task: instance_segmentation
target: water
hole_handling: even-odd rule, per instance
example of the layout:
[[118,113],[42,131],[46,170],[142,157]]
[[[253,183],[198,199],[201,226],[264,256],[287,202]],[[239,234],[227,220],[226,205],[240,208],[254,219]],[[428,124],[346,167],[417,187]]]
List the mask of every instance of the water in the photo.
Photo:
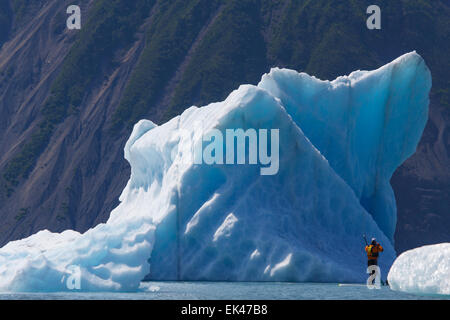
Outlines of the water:
[[364,300],[368,299],[383,300],[406,300],[429,299],[450,299],[450,297],[438,297],[414,295],[393,291],[386,287],[371,290],[364,286],[340,286],[334,283],[269,283],[229,282],[144,282],[138,292],[127,293],[111,292],[103,293],[69,292],[47,293],[0,293],[0,299],[5,300],[29,299],[38,300],[42,299],[61,300],[104,300],[115,299],[138,300],[170,300],[174,299],[181,300],[206,300],[210,299],[217,300],[276,300],[281,299],[288,300],[293,299],[297,300],[338,299]]

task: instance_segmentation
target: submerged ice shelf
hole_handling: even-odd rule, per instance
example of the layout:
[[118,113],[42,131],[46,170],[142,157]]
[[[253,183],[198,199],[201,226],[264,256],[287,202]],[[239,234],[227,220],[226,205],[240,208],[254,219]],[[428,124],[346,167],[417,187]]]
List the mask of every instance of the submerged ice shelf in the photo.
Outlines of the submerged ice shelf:
[[[243,85],[229,95],[226,100],[200,108],[192,107],[160,127],[145,119],[136,124],[125,148],[125,157],[131,165],[131,177],[108,221],[81,234],[70,230],[59,234],[42,231],[25,239],[9,243],[0,250],[0,289],[5,291],[68,291],[65,281],[68,266],[79,266],[81,270],[81,290],[91,291],[112,290],[129,291],[137,289],[142,278],[169,280],[225,280],[322,281],[337,282],[365,280],[365,260],[361,236],[362,232],[376,237],[386,247],[379,264],[386,271],[396,257],[392,242],[396,216],[395,200],[389,180],[395,169],[414,152],[426,123],[431,76],[422,58],[413,51],[374,71],[358,71],[331,81],[322,81],[306,74],[284,69],[272,69],[257,86]],[[190,157],[205,136],[212,132],[239,129],[279,129],[279,157],[277,175],[260,175],[260,165],[193,164]]]

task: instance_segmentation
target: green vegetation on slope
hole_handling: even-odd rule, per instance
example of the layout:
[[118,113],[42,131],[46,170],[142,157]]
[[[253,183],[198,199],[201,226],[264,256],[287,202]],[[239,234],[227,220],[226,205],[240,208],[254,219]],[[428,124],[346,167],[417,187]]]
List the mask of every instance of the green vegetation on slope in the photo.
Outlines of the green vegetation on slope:
[[161,96],[164,89],[199,34],[202,28],[219,6],[219,1],[211,0],[194,0],[190,1],[179,0],[171,2],[159,0],[158,11],[153,18],[152,23],[147,31],[146,40],[147,45],[144,50],[127,86],[122,99],[112,118],[112,130],[117,131],[124,127],[129,128],[142,117],[152,111],[152,107]]
[[197,49],[173,94],[169,107],[165,112],[162,120],[166,121],[178,114],[188,107],[197,102],[206,103],[222,100],[230,92],[243,83],[257,83],[267,67],[265,43],[261,29],[260,1],[254,0],[229,0],[222,12],[203,39]]
[[[134,72],[119,106],[113,116],[112,128],[119,129],[125,127],[129,130],[132,125],[144,116],[158,122],[165,122],[191,105],[202,105],[225,98],[228,93],[242,83],[256,83],[262,74],[274,66],[291,68],[311,74],[323,79],[333,79],[340,75],[349,73],[357,67],[363,69],[376,68],[409,51],[416,50],[424,57],[433,72],[434,93],[442,96],[441,102],[448,101],[448,78],[445,74],[449,60],[444,56],[448,50],[449,24],[448,13],[450,9],[442,2],[437,1],[432,4],[425,0],[379,1],[382,11],[382,30],[367,30],[366,25],[366,9],[372,2],[357,0],[342,1],[336,0],[286,0],[231,0],[222,4],[224,8],[208,29],[188,58],[188,63],[174,88],[168,87],[168,83],[180,66],[201,25],[191,25],[192,32],[181,27],[191,16],[185,13],[200,7],[206,11],[205,16],[214,12],[203,8],[202,2],[197,0],[166,5],[148,31],[147,45]],[[169,94],[170,101],[161,102],[162,94]],[[441,43],[442,49],[437,51],[436,43]],[[195,20],[204,23],[205,18]]]
[[442,1],[408,0],[396,1],[382,0],[378,2],[382,10],[382,30],[367,30],[366,25],[366,8],[373,2],[357,0],[341,1],[336,0],[284,1],[265,0],[253,1],[229,1],[220,19],[216,21],[197,49],[181,80],[173,93],[173,98],[163,120],[167,120],[193,104],[201,105],[222,99],[239,84],[257,82],[260,76],[274,66],[285,67],[309,73],[323,79],[333,79],[338,76],[349,73],[357,68],[370,70],[376,68],[409,51],[417,50],[424,58],[433,73],[433,94],[440,94],[441,104],[448,100],[450,60],[447,56],[450,48],[450,7]]

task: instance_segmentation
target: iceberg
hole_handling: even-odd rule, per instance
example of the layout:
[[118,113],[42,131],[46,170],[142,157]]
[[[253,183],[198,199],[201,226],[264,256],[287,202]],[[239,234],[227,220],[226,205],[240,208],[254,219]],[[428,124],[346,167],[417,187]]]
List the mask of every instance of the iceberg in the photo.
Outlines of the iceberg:
[[408,293],[430,295],[450,295],[450,243],[443,243],[439,244],[431,245],[421,247],[404,252],[396,259],[389,272],[388,279],[390,286],[392,290],[408,292]]
[[[389,180],[396,167],[413,153],[426,123],[431,76],[422,58],[413,51],[374,71],[357,71],[332,81],[323,81],[297,71],[274,68],[256,85],[242,85],[224,100],[200,108],[193,106],[160,127],[148,120],[138,121],[124,149],[124,156],[131,166],[131,176],[120,197],[120,205],[112,211],[107,222],[94,227],[83,234],[69,230],[58,234],[44,230],[25,239],[11,242],[0,249],[0,289],[6,291],[61,291],[73,289],[73,267],[81,272],[79,290],[94,291],[110,290],[125,291],[137,290],[143,278],[159,280],[277,281],[363,282],[367,279],[365,255],[362,238],[363,233],[376,237],[385,249],[379,261],[382,270],[388,270],[395,258],[393,235],[396,214],[395,201]],[[229,130],[244,133],[244,137],[229,149],[222,138]],[[271,172],[267,176],[261,173],[270,166],[264,161],[252,161],[253,156],[268,160],[268,154],[261,151],[265,147],[271,150]],[[199,153],[210,157],[208,161],[196,161]],[[239,161],[240,149],[244,153],[246,161]],[[257,143],[258,153],[252,151]]]
[[280,98],[283,105],[296,123],[315,146],[325,157],[338,175],[343,178],[352,189],[362,205],[373,217],[386,236],[393,242],[396,223],[396,207],[394,194],[389,181],[396,168],[414,153],[428,118],[429,91],[431,87],[431,76],[422,58],[416,52],[411,52],[374,71],[357,71],[333,81],[320,81],[304,73],[298,73],[292,70],[275,69],[263,76],[258,86],[265,89],[273,95]]

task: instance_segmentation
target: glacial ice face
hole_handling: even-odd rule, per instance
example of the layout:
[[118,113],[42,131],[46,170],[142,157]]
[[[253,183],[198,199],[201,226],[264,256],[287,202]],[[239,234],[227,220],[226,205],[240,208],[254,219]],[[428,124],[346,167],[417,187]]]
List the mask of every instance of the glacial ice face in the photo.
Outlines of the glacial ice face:
[[398,291],[402,291],[415,294],[438,295],[450,295],[450,243],[442,243],[440,244],[425,246],[410,250],[403,253],[396,259],[389,272],[388,279],[391,289]]
[[374,71],[356,71],[347,76],[339,77],[333,81],[322,81],[303,73],[298,73],[292,70],[273,69],[269,74],[264,75],[258,85],[280,99],[284,107],[318,150],[323,154],[337,174],[341,176],[354,191],[361,204],[373,217],[383,232],[393,241],[396,223],[396,206],[394,194],[389,181],[396,168],[414,153],[428,117],[429,90],[431,89],[431,75],[422,58],[416,52],[411,52]]
[[[169,122],[171,134],[164,128],[165,134],[171,136],[184,131],[190,133],[179,140],[175,160],[170,166],[184,173],[174,175],[172,179],[178,178],[178,185],[173,191],[176,196],[176,209],[165,216],[156,229],[154,246],[150,260],[152,279],[216,280],[338,281],[351,281],[364,280],[365,268],[362,233],[374,234],[387,248],[382,261],[385,268],[393,259],[395,254],[391,244],[359,202],[351,188],[335,173],[326,160],[305,136],[276,98],[258,87],[246,85],[234,92],[223,102],[202,108],[190,108],[180,117]],[[249,128],[268,129],[279,128],[280,154],[278,175],[264,176],[260,174],[259,166],[243,165],[185,165],[183,159],[199,141],[201,134],[216,128],[223,132],[231,128]],[[159,134],[151,131],[131,148],[132,164],[137,167],[148,168],[148,163],[139,161],[147,154],[151,143],[151,150],[161,150],[166,143],[159,138]],[[260,253],[250,259],[255,249]],[[164,125],[152,130],[163,129]]]
[[[359,71],[332,81],[323,81],[289,70],[273,69],[258,86],[244,85],[230,94],[226,100],[200,108],[192,107],[160,127],[145,119],[137,123],[125,147],[125,158],[131,163],[131,177],[120,198],[121,204],[111,212],[109,220],[82,234],[70,230],[59,234],[42,231],[26,239],[12,242],[0,249],[0,289],[8,291],[55,291],[68,290],[66,283],[70,266],[78,266],[81,270],[81,290],[136,290],[145,274],[154,279],[213,280],[332,281],[366,281],[366,260],[361,234],[375,236],[385,249],[379,261],[382,271],[388,269],[395,257],[390,229],[395,221],[395,204],[389,184],[390,172],[413,151],[421,135],[427,114],[430,74],[419,55],[410,53],[375,71]],[[202,137],[214,132],[237,128],[263,130],[279,129],[279,151],[278,172],[274,175],[261,175],[261,165],[193,164],[192,155],[202,144]]]

